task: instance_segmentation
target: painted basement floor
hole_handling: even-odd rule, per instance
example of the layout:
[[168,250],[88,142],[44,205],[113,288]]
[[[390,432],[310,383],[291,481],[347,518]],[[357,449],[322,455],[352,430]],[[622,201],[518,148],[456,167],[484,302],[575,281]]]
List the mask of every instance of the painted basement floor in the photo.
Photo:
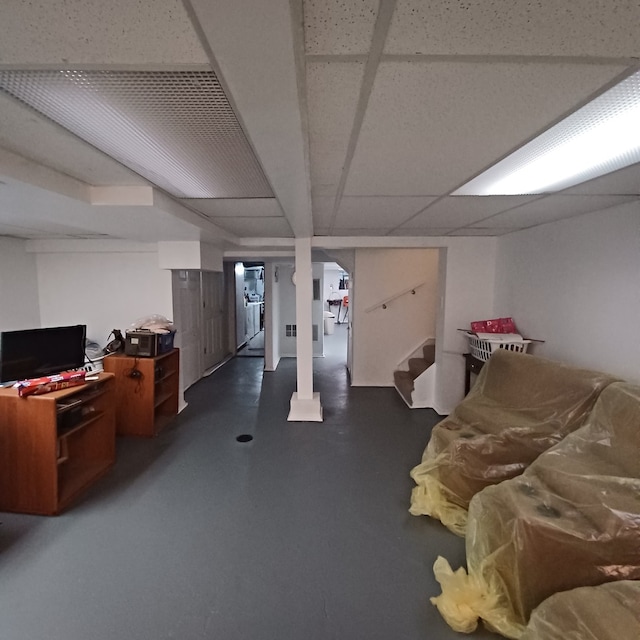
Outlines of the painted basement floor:
[[[315,359],[316,389],[320,391],[326,419],[320,424],[286,422],[289,400],[295,385],[295,359],[282,360],[276,373],[263,373],[261,358],[236,358],[189,389],[186,398],[189,405],[167,430],[154,440],[119,439],[117,466],[73,508],[55,518],[0,513],[0,637],[4,640],[187,640],[206,639],[229,640],[413,640],[462,638],[448,628],[428,599],[439,592],[430,568],[441,553],[456,567],[464,561],[463,541],[427,517],[411,517],[407,511],[412,483],[407,473],[418,461],[438,416],[429,410],[409,410],[392,388],[348,388],[343,356]],[[235,440],[241,433],[255,436],[244,445]],[[471,637],[496,638],[484,630]]]

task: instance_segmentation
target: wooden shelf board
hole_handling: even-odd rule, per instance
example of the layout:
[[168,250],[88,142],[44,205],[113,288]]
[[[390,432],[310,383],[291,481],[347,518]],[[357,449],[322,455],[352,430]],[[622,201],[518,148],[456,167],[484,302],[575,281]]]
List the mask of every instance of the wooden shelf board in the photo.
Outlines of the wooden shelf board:
[[58,433],[57,437],[60,439],[65,439],[77,432],[84,429],[94,422],[99,419],[104,415],[104,411],[97,411],[88,418],[84,420],[80,423],[69,429]]
[[159,394],[155,399],[154,406],[156,409],[166,402],[166,401],[170,399],[175,395],[173,391],[168,392],[163,394]]

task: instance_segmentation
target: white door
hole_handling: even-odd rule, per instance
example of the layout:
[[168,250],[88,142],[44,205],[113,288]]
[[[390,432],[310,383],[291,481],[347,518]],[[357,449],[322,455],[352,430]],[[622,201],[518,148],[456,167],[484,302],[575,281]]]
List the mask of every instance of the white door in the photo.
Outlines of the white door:
[[183,382],[183,389],[187,388],[200,379],[203,371],[201,357],[202,348],[201,331],[201,313],[200,272],[196,270],[173,270],[172,277],[174,322],[177,329],[176,341],[181,350],[181,371]]
[[202,275],[201,283],[202,301],[202,331],[203,353],[203,367],[205,371],[223,360],[227,353],[226,342],[227,333],[225,324],[226,320],[225,307],[224,276],[222,272],[212,272],[204,271]]

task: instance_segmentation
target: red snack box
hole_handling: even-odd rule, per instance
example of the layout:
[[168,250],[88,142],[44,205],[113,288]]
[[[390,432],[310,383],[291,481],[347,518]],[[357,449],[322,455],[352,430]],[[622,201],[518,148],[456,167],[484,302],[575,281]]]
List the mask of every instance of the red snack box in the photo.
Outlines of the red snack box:
[[23,397],[31,395],[39,395],[67,388],[84,384],[86,373],[85,371],[76,371],[72,372],[65,372],[58,374],[20,381],[14,385],[18,390],[18,396]]

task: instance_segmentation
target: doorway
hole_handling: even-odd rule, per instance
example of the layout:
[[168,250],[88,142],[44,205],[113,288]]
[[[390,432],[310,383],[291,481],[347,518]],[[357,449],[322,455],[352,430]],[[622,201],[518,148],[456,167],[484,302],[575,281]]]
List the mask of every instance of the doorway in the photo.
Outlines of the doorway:
[[[245,262],[236,264],[236,292],[242,290],[242,303],[235,302],[238,316],[236,320],[236,330],[238,334],[236,342],[238,346],[236,355],[242,357],[259,357],[264,358],[265,352],[265,266],[263,262]],[[237,286],[240,280],[242,286]]]

